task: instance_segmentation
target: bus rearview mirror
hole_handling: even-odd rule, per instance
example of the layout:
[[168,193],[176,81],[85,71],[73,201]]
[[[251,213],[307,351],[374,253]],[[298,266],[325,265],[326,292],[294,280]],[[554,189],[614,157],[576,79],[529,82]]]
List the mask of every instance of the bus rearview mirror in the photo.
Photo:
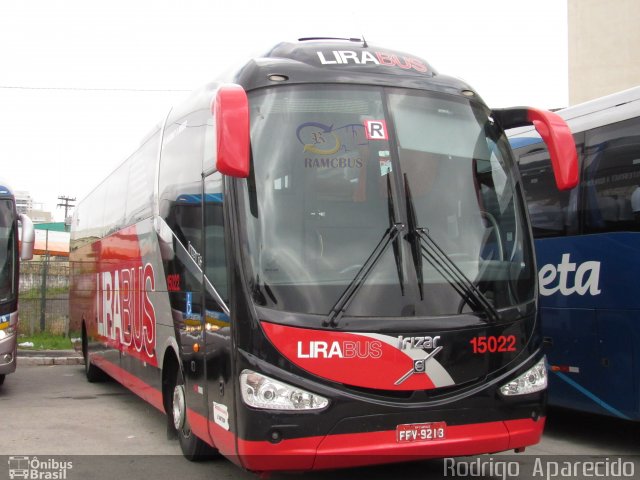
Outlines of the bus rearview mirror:
[[520,127],[533,124],[545,143],[549,152],[556,183],[559,190],[568,190],[574,188],[578,183],[578,162],[574,139],[566,122],[558,115],[553,112],[526,107],[515,107],[517,108],[497,109],[492,111],[493,118],[505,129]]
[[30,260],[33,258],[33,254],[35,239],[35,233],[34,226],[30,218],[24,214],[19,215],[19,220],[21,223],[21,231],[20,254],[21,260]]
[[246,178],[249,174],[249,153],[250,149],[249,130],[249,111],[247,95],[241,86],[234,84],[225,84],[219,88],[212,105],[212,112],[215,119],[217,152],[216,169],[224,175],[240,178]]

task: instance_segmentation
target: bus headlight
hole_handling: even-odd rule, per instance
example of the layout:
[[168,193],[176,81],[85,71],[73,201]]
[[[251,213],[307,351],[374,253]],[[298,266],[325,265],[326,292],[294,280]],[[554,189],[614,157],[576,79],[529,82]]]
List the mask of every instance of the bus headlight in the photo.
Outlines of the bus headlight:
[[547,380],[546,357],[543,357],[538,363],[524,373],[500,388],[501,395],[512,396],[534,393],[543,390],[547,387]]
[[240,387],[243,399],[246,404],[255,408],[277,410],[316,410],[324,408],[329,404],[328,399],[296,387],[289,385],[253,371],[244,369],[240,376]]
[[11,326],[7,323],[5,324],[0,324],[0,340],[2,340],[14,334],[16,330],[15,326]]

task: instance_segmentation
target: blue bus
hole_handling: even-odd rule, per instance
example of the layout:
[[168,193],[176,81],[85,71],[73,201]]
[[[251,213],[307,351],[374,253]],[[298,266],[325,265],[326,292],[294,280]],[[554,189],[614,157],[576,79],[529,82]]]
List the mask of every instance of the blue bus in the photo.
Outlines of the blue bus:
[[519,163],[534,236],[539,274],[540,312],[550,369],[549,404],[557,406],[633,420],[640,420],[640,283],[636,280],[640,272],[640,86],[557,112],[572,129],[579,158],[580,184],[571,190],[560,191],[555,187],[547,150],[535,131],[527,127],[510,133],[510,141]]

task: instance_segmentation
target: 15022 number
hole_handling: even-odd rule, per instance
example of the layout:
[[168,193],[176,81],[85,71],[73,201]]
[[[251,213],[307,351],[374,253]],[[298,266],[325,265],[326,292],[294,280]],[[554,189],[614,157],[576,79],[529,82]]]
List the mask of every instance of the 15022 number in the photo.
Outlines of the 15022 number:
[[470,343],[474,354],[495,353],[516,352],[516,339],[515,335],[504,336],[500,336],[482,336],[471,338]]

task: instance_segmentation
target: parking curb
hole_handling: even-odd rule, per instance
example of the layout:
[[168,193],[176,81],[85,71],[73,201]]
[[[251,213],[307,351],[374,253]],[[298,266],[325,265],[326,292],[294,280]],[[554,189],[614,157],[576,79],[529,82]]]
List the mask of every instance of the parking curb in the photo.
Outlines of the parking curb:
[[72,350],[66,351],[41,351],[21,350],[19,349],[17,353],[17,366],[34,366],[65,365],[84,365],[84,358],[78,353]]

